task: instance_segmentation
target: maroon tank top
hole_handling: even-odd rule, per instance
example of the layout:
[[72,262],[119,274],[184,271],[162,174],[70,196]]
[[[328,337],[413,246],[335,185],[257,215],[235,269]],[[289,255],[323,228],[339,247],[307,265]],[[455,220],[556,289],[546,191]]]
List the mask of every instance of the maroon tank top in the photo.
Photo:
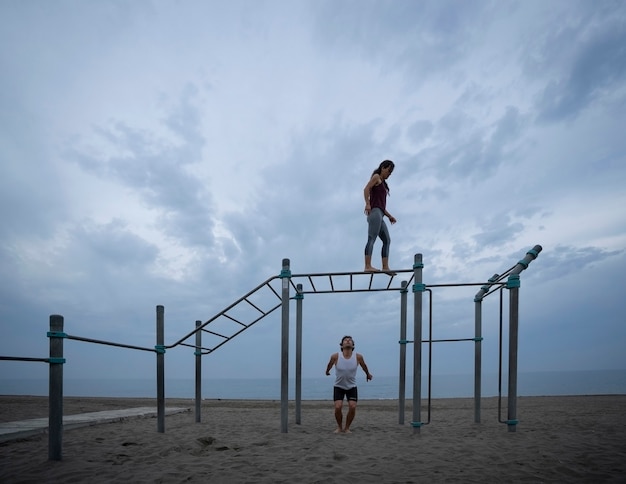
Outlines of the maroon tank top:
[[371,188],[370,195],[370,208],[380,208],[384,213],[386,208],[386,203],[387,191],[384,182]]

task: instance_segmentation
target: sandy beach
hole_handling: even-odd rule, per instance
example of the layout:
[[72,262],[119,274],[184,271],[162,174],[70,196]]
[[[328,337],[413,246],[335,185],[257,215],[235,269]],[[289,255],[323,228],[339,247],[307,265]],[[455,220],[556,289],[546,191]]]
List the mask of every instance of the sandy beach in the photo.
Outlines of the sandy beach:
[[[48,461],[48,437],[44,435],[0,444],[0,483],[26,483],[113,482],[146,483],[210,482],[223,483],[305,483],[364,482],[368,483],[471,482],[626,482],[626,395],[605,396],[523,397],[518,398],[517,432],[508,432],[506,425],[498,422],[498,398],[483,398],[481,424],[474,424],[473,399],[441,399],[432,401],[431,421],[416,434],[410,425],[412,414],[411,401],[407,402],[404,425],[398,424],[398,401],[360,401],[351,434],[333,434],[335,427],[331,401],[303,401],[301,424],[296,424],[294,403],[290,402],[289,433],[280,433],[280,401],[208,400],[202,402],[202,422],[196,424],[193,399],[167,399],[166,407],[188,407],[191,411],[165,417],[165,433],[157,433],[157,418],[135,418],[64,431],[63,437],[63,461]],[[0,422],[47,417],[47,397],[0,396]],[[155,399],[101,398],[72,398],[64,399],[64,415],[104,410],[156,406]],[[424,401],[421,420],[428,420]],[[501,415],[506,418],[506,401]]]

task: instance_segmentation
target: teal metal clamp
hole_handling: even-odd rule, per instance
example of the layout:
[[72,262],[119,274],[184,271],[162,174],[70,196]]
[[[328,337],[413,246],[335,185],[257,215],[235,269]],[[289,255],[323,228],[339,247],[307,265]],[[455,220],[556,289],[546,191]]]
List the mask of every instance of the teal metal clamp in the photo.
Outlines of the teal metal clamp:
[[62,338],[67,338],[67,334],[64,332],[54,331],[51,331],[47,332],[47,337]]
[[422,263],[416,263],[413,265],[413,269],[422,269],[424,268],[424,264]]
[[281,278],[290,278],[291,276],[291,271],[288,269],[282,269],[279,276]]
[[423,424],[422,422],[411,422],[411,426],[415,428],[418,428],[424,425]]
[[195,350],[194,353],[195,356],[202,356],[202,352],[199,350]]
[[505,422],[507,425],[512,426],[516,425],[520,422],[516,419],[506,420]]
[[300,300],[304,299],[304,294],[302,293],[296,293],[296,294],[293,299]]
[[398,343],[401,344],[406,344],[413,343],[413,341],[412,340],[408,340],[402,339],[404,340],[399,340]]
[[405,287],[401,289],[400,291],[401,295],[403,293],[408,293],[408,287]]
[[473,341],[477,342],[481,342],[483,341],[483,337],[476,337],[472,339],[474,340]]
[[424,292],[426,289],[426,285],[423,283],[416,283],[412,285],[413,291],[414,292]]
[[525,269],[528,268],[529,263],[526,261],[522,259],[523,260],[519,260],[518,263],[519,264],[523,265]]
[[166,350],[166,346],[164,345],[155,345],[155,351],[160,354],[165,354]]
[[519,274],[514,274],[510,275],[507,281],[507,286],[506,284],[507,289],[518,288],[520,287],[520,279]]
[[52,357],[47,359],[47,362],[53,364],[64,364],[66,363],[66,359],[64,358],[56,357]]

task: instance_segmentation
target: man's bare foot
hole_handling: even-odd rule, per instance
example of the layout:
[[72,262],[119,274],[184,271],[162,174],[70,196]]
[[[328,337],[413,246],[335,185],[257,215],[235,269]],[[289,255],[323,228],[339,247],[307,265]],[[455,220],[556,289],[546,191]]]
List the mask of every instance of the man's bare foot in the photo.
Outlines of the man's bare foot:
[[387,267],[383,267],[382,271],[389,275],[394,276],[398,274],[392,270],[391,269]]
[[340,428],[336,428],[334,431],[334,433],[339,434],[339,433],[343,433],[343,430]]
[[372,266],[366,266],[364,270],[364,272],[380,272],[380,270]]
[[348,434],[352,433],[350,429],[346,428],[343,432],[347,434]]

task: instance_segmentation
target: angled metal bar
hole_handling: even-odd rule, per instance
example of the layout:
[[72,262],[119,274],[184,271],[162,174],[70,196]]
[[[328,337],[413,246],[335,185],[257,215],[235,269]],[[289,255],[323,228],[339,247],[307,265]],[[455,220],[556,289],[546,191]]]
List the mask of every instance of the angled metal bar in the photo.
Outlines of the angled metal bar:
[[203,323],[200,327],[195,329],[184,336],[170,346],[170,348],[178,345],[192,336],[200,329],[204,328],[206,326],[223,314],[237,305],[246,298],[250,296],[266,285],[270,285],[268,284],[275,279],[279,278],[279,276],[272,276],[263,282],[240,298],[210,319]]
[[[267,312],[266,315],[261,316],[255,320],[248,324],[248,326],[242,328],[220,343],[207,351],[208,352],[203,352],[203,355],[209,354],[216,350],[223,345],[240,334],[244,331],[249,328],[262,319],[273,312],[283,304],[281,302]],[[178,343],[181,344],[183,343]]]

